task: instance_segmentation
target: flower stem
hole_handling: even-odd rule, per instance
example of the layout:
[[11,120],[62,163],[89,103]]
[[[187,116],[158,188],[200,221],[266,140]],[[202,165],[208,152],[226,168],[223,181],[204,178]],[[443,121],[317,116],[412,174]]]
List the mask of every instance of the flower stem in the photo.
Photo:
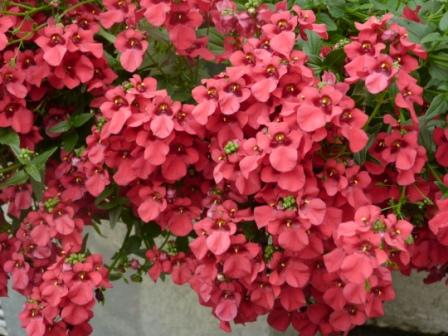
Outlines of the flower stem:
[[15,163],[17,164],[8,165],[10,166],[0,169],[0,174],[2,174],[18,169],[16,168],[20,168],[22,164],[20,163]]
[[15,2],[13,2],[12,1],[7,3],[7,6],[13,6],[23,8],[28,10],[32,10],[34,7],[24,4]]
[[171,235],[168,233],[161,245],[158,249],[160,250],[164,249],[163,248],[167,243],[168,242]]
[[440,175],[431,164],[428,164],[428,168],[435,179],[439,182],[443,184],[444,184],[444,183]]
[[382,105],[384,101],[387,91],[384,91],[380,96],[374,109],[370,115],[368,120],[365,126],[369,125],[369,124],[374,118],[378,113],[379,112]]
[[122,256],[121,254],[122,254],[124,247],[132,231],[133,226],[132,225],[128,225],[127,227],[127,231],[124,239],[116,257],[115,259],[114,257],[112,264],[109,266],[108,267],[109,271],[113,270]]

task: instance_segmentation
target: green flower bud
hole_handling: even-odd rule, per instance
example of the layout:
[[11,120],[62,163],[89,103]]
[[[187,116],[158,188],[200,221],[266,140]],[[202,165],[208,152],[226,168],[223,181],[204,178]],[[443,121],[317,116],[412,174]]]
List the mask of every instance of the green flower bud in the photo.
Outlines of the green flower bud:
[[137,273],[133,274],[132,274],[130,278],[131,278],[131,281],[137,283],[141,283],[143,280],[141,275]]
[[271,259],[275,251],[275,249],[273,245],[267,245],[264,250],[264,259],[268,261]]
[[373,225],[373,229],[375,233],[384,232],[386,231],[386,226],[384,222],[380,220],[377,220]]
[[48,213],[52,212],[55,207],[59,204],[59,198],[57,197],[47,199],[44,203],[44,206]]
[[297,205],[296,200],[294,196],[287,196],[282,199],[282,208],[285,210],[291,210],[297,208]]
[[239,147],[239,144],[235,141],[228,141],[224,148],[224,152],[228,155],[230,155],[238,151]]
[[415,241],[413,235],[411,235],[413,234],[409,235],[405,242],[406,242],[406,244],[410,245],[414,244]]
[[66,258],[66,263],[73,265],[77,263],[84,262],[85,262],[86,258],[85,254],[79,253],[75,253]]

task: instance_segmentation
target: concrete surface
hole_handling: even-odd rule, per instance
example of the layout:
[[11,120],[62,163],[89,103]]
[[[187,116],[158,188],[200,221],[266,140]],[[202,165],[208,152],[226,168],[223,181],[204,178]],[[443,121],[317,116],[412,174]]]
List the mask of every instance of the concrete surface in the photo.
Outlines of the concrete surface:
[[[114,282],[114,288],[106,293],[106,302],[104,306],[97,305],[93,323],[95,336],[120,336],[124,335],[159,336],[216,336],[227,335],[219,330],[217,321],[211,316],[209,309],[201,306],[197,302],[196,294],[187,286],[180,287],[173,285],[168,281],[154,284],[147,278],[142,284],[126,284],[122,281]],[[422,291],[422,276],[417,275],[407,279],[396,274],[397,299],[386,306],[386,316],[373,322],[380,326],[387,326],[412,331],[434,334],[448,331],[448,289],[443,283],[427,286]],[[8,328],[9,336],[21,336],[25,334],[19,328],[17,315],[21,308],[23,299],[11,292],[11,297],[2,301]],[[283,334],[276,333],[269,328],[264,320],[259,323],[236,327],[231,335],[240,336],[252,336],[297,335],[294,331]],[[120,246],[119,224],[114,233],[109,239],[97,238],[91,245],[91,249],[109,255]],[[402,333],[391,330],[383,330],[368,328],[355,331],[352,336],[383,336],[414,335],[408,332]]]

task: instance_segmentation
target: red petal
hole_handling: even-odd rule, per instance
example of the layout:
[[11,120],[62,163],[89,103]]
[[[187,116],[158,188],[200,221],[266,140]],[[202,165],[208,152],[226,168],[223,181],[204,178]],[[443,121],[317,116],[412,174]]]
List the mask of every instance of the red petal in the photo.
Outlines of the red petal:
[[227,251],[230,246],[231,242],[229,235],[229,233],[224,231],[214,231],[207,239],[207,246],[210,251],[216,255],[220,255]]
[[297,150],[291,147],[287,146],[280,146],[275,148],[274,148],[269,157],[270,162],[273,168],[280,172],[288,172],[292,170],[296,167],[298,155]]
[[216,307],[214,313],[215,311],[216,316],[222,321],[231,321],[236,317],[238,312],[238,308],[236,303],[235,300],[225,299],[220,302]]

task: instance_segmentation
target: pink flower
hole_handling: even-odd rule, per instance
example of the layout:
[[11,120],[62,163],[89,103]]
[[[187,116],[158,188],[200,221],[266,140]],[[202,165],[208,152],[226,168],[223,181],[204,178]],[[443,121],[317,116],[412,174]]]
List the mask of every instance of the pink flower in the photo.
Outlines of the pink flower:
[[171,98],[164,91],[164,93],[156,96],[151,105],[149,105],[147,111],[152,116],[152,120],[150,124],[150,128],[154,135],[160,139],[164,139],[170,136],[174,129],[174,122],[173,117],[178,113],[181,108],[181,102],[173,102]]
[[141,31],[130,29],[128,29],[118,34],[115,42],[115,46],[120,53],[120,62],[124,69],[130,72],[134,72],[140,66],[143,61],[143,57],[148,47],[148,40],[147,42],[144,35]]
[[6,47],[8,43],[8,39],[5,33],[12,27],[13,27],[16,21],[15,17],[11,16],[3,15],[0,19],[0,51],[1,51],[6,48]]
[[[171,10],[167,16],[166,22],[166,26],[168,30],[170,39],[177,48],[183,50],[190,48],[197,38],[195,30],[199,28],[203,21],[202,16],[197,9],[191,8],[185,3],[171,5]],[[162,11],[159,15],[166,9],[163,7],[156,9],[161,9]],[[158,18],[157,21],[160,22],[162,18]]]
[[25,75],[15,67],[12,67],[8,65],[4,65],[0,70],[0,84],[3,84],[10,95],[14,96],[20,99],[25,98],[28,93],[28,88],[24,85]]
[[397,77],[397,85],[399,92],[395,97],[395,103],[398,107],[407,109],[411,114],[413,121],[418,125],[418,119],[414,108],[414,104],[423,105],[423,99],[422,94],[424,89],[417,84],[417,80],[408,74],[404,71],[399,71]]
[[67,34],[61,27],[54,24],[55,23],[50,23],[47,27],[43,29],[42,34],[34,42],[42,49],[44,53],[43,58],[49,65],[54,66],[59,66],[61,63],[68,49],[67,46]]
[[297,149],[303,134],[296,130],[290,130],[286,122],[282,123],[270,123],[266,132],[261,132],[257,133],[257,143],[261,150],[268,154],[269,154],[269,161],[273,168],[280,172],[285,173],[294,169],[298,162],[298,154]]
[[366,77],[365,82],[367,90],[372,94],[376,94],[386,89],[389,85],[391,80],[397,72],[397,70],[394,66],[393,62],[391,58],[387,56],[380,56],[376,61],[376,65],[373,66],[373,72]]
[[50,83],[54,86],[61,89],[65,86],[70,89],[72,89],[80,85],[80,84],[89,82],[93,78],[94,74],[94,68],[92,63],[89,58],[84,55],[77,53],[76,54],[68,53],[62,62],[62,63],[55,68],[53,74],[49,78]]
[[148,22],[157,27],[161,26],[165,23],[167,15],[170,11],[172,5],[168,2],[163,1],[147,0],[140,0],[141,7],[145,9],[144,15]]
[[162,187],[141,187],[138,193],[142,201],[137,210],[139,217],[145,222],[149,222],[157,218],[160,214],[167,207],[167,203],[165,197],[165,189]]
[[94,41],[94,35],[95,31],[82,29],[77,24],[73,24],[66,27],[67,39],[67,47],[68,51],[72,52],[80,51],[83,53],[89,52],[97,58],[101,58],[103,55],[103,45]]
[[304,101],[299,106],[297,110],[297,123],[302,130],[306,132],[313,132],[323,127],[336,116],[340,115],[342,112],[342,108],[338,106],[344,95],[338,90],[331,86],[325,86],[320,90],[310,87],[305,88],[301,93]]
[[105,28],[111,28],[114,24],[124,22],[126,19],[131,18],[135,15],[136,7],[130,0],[104,0],[104,6],[106,7],[106,11],[99,14],[99,20]]
[[0,127],[12,127],[16,132],[24,134],[29,132],[32,130],[34,118],[33,113],[28,109],[27,109],[25,101],[22,99],[14,99],[10,96],[6,96],[0,103]]

